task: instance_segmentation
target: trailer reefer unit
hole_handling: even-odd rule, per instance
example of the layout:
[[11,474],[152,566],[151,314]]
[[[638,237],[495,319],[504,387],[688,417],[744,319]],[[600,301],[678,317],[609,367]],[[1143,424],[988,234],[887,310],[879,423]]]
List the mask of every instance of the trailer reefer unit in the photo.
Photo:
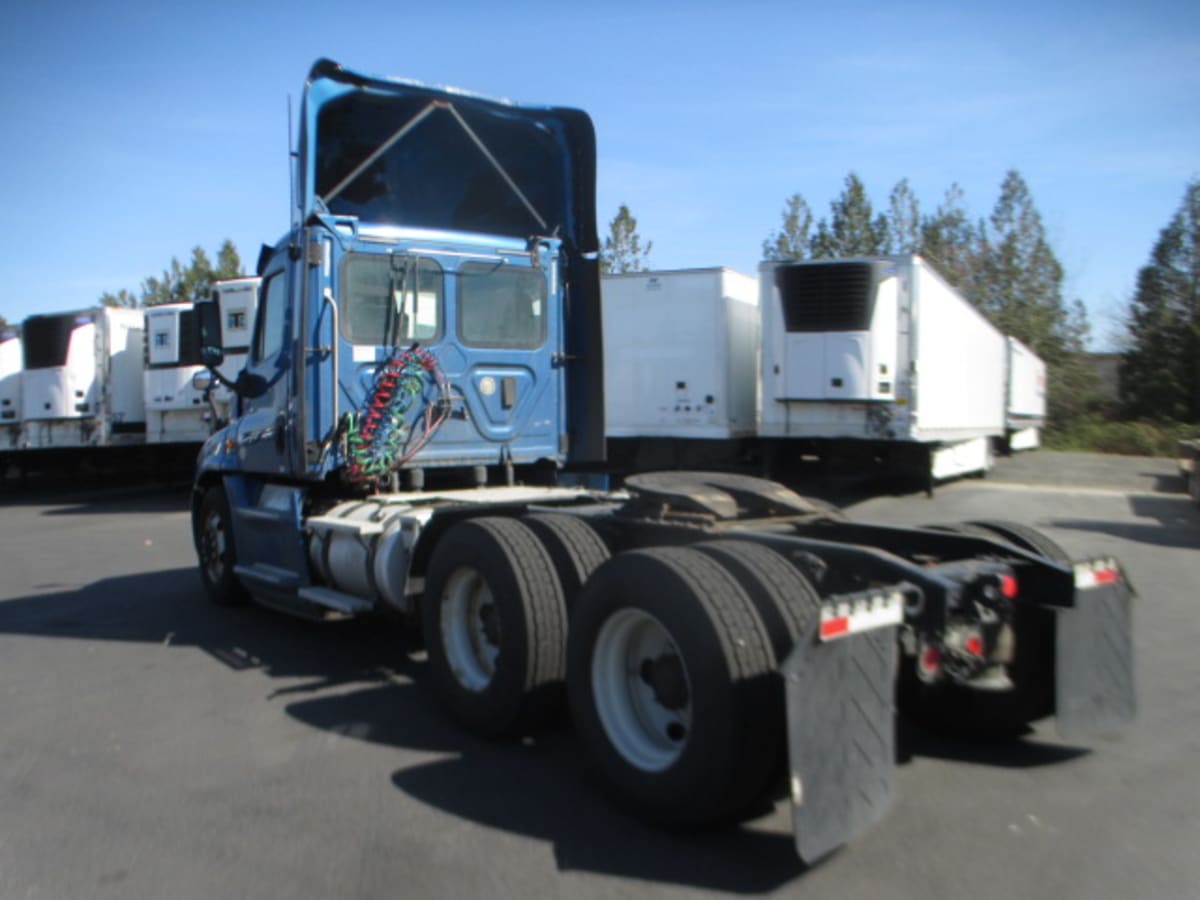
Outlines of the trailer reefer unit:
[[203,391],[194,384],[196,374],[203,373],[207,382],[207,373],[199,357],[200,349],[196,309],[192,303],[162,305],[148,309],[145,314],[146,351],[145,356],[144,389],[146,412],[146,442],[154,444],[198,443],[206,439],[211,431],[211,413]]
[[1006,449],[1011,450],[1036,449],[1040,444],[1040,431],[1044,424],[1046,409],[1046,365],[1033,351],[1010,335],[1007,340],[1006,427]]
[[991,441],[1005,432],[1005,337],[918,256],[790,263],[765,262],[759,267],[763,331],[760,435],[765,439],[790,439],[772,446],[776,454],[798,453],[802,448],[826,457],[865,453],[905,470],[914,469],[933,480],[986,470],[992,465]]
[[759,332],[757,283],[754,277],[726,268],[713,268],[606,275],[601,283],[605,355],[605,419],[610,459],[617,461],[662,457],[704,446],[706,442],[723,442],[753,436],[755,423],[757,345]]
[[143,443],[145,438],[145,416],[143,382],[143,314],[141,310],[103,307],[74,312],[27,317],[22,326],[23,368],[21,383],[24,446],[35,449],[95,446],[100,447]]
[[14,329],[5,329],[0,335],[0,452],[15,449],[20,446],[20,435],[22,421],[20,387],[22,364],[22,353],[20,336]]

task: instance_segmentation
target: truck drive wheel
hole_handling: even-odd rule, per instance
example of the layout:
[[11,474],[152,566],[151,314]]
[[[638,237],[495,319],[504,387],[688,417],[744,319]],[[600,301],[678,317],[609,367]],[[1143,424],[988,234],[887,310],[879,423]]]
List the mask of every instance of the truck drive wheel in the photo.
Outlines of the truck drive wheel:
[[607,546],[589,522],[577,516],[562,514],[538,514],[524,517],[520,520],[529,527],[548,552],[556,570],[568,610],[572,608],[575,599],[583,584],[595,569],[608,559],[610,554]]
[[[692,546],[718,563],[737,580],[751,601],[765,627],[770,641],[774,670],[779,671],[814,617],[819,615],[820,597],[806,576],[772,548],[744,540],[725,539],[699,543]],[[776,757],[769,762],[772,782],[777,782],[786,774],[788,758],[785,685],[782,676],[773,678],[770,721],[774,722]]]
[[963,524],[971,529],[999,539],[1019,548],[1035,553],[1053,562],[1067,564],[1072,561],[1068,553],[1056,542],[1041,532],[1031,527],[1019,523],[1002,520],[981,520]]
[[624,552],[602,565],[585,584],[574,609],[568,647],[568,689],[572,713],[582,747],[621,803],[646,820],[663,825],[697,826],[741,813],[762,794],[772,776],[779,727],[772,648],[766,629],[738,580],[702,551],[680,547],[662,547]]
[[567,619],[562,592],[550,555],[525,524],[511,518],[489,517],[464,521],[451,527],[437,544],[429,566],[422,608],[422,624],[433,684],[449,713],[464,726],[478,734],[497,735],[537,726],[560,705],[564,674]]
[[201,500],[197,523],[196,541],[201,579],[209,599],[215,604],[225,606],[241,605],[249,601],[249,594],[233,572],[236,561],[236,554],[231,527],[231,520],[228,502],[223,489],[219,486],[208,489]]

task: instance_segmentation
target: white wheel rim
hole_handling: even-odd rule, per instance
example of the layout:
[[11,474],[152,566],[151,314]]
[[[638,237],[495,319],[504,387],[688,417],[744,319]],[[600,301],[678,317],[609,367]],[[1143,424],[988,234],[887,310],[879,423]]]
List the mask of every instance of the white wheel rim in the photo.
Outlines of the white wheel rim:
[[[692,708],[692,689],[685,664],[670,634],[658,619],[640,610],[624,609],[611,616],[600,629],[595,642],[591,668],[592,688],[597,715],[615,750],[634,767],[651,772],[663,771],[675,763],[683,753],[691,730]],[[646,677],[646,666],[657,662],[669,661],[677,676],[681,674],[686,700],[666,703]]]
[[440,600],[441,605],[440,628],[445,657],[453,675],[463,687],[474,692],[482,692],[489,686],[494,675],[501,642],[496,606],[489,586],[475,569],[464,567],[455,571],[448,579]]

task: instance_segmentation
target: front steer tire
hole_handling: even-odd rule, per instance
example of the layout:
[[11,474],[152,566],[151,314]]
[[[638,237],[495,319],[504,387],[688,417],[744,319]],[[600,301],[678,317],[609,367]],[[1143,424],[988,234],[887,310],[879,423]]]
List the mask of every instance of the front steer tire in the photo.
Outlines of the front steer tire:
[[197,516],[195,540],[198,557],[200,577],[209,600],[218,606],[237,606],[249,603],[250,595],[234,573],[236,562],[236,550],[233,539],[231,514],[227,498],[222,487],[215,486],[208,489],[202,497]]

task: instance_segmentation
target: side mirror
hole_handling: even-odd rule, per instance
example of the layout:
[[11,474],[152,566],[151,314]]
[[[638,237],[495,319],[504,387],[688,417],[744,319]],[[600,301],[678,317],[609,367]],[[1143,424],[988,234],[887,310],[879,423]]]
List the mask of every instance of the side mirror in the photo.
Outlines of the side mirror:
[[203,371],[198,371],[193,376],[191,382],[193,389],[201,393],[208,390],[214,383],[214,379],[211,373]]
[[220,309],[218,303],[212,300],[196,302],[195,308],[199,319],[200,351],[200,359],[205,366],[212,368],[219,366],[224,360],[224,355],[221,330]]
[[270,388],[270,382],[262,376],[242,369],[233,385],[234,391],[240,396],[252,399],[264,395]]

